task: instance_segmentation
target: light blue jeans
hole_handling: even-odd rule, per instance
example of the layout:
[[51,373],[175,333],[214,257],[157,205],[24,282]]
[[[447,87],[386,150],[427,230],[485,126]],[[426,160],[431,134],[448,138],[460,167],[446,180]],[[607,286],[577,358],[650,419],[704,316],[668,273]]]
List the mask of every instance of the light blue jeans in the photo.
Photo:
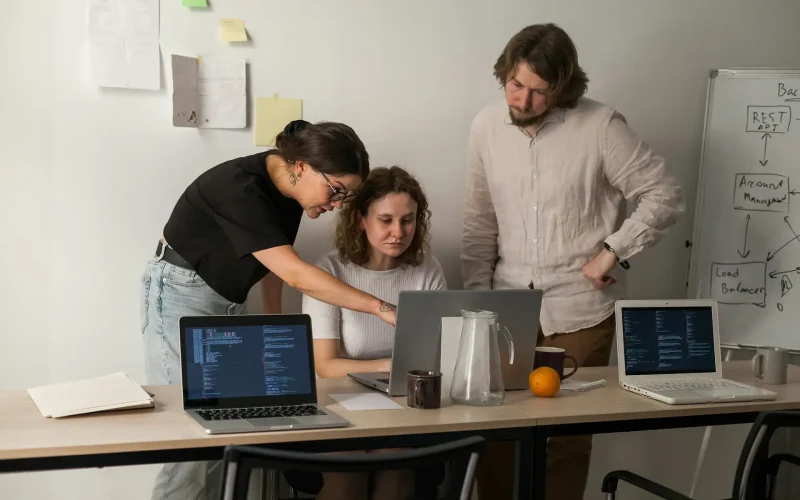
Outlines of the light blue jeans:
[[[148,385],[181,384],[179,320],[182,316],[217,315],[234,315],[245,314],[245,305],[229,302],[213,290],[193,271],[176,266],[155,258],[147,263],[145,271],[141,279],[141,324],[145,354],[145,372]],[[220,461],[212,462],[192,462],[165,464],[157,476],[152,496],[152,500],[200,500],[218,498],[221,470]]]

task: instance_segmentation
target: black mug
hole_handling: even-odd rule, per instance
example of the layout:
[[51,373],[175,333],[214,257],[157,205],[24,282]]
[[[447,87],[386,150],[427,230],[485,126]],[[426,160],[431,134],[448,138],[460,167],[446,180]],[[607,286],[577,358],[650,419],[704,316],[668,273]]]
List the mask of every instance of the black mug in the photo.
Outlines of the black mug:
[[[567,379],[574,374],[578,369],[578,364],[576,359],[566,353],[565,349],[554,347],[536,347],[534,358],[534,369],[543,366],[548,366],[552,368],[558,373],[561,380]],[[564,365],[565,359],[571,360],[573,364],[572,371],[564,375]]]
[[438,372],[419,370],[413,370],[408,372],[407,393],[407,405],[412,408],[427,409],[440,409],[441,397],[442,373]]

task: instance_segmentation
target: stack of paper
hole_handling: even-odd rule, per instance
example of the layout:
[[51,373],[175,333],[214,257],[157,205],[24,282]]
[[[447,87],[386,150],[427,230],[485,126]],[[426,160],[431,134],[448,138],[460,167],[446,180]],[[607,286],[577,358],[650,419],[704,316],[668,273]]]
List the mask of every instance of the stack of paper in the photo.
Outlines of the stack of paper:
[[29,388],[28,392],[44,417],[56,418],[74,415],[113,410],[123,409],[146,408],[155,406],[152,397],[122,371],[114,374],[89,379]]

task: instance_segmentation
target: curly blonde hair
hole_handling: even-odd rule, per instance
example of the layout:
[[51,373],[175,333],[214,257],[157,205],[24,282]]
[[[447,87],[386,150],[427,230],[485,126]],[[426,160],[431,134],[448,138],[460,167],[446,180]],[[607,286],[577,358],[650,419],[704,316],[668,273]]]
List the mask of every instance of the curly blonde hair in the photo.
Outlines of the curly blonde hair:
[[344,205],[338,216],[334,239],[334,245],[341,261],[363,266],[369,259],[370,245],[365,232],[360,227],[360,217],[366,217],[371,204],[393,193],[406,193],[417,203],[415,233],[410,246],[396,259],[400,265],[416,266],[422,263],[429,248],[429,232],[431,212],[428,208],[428,201],[420,184],[409,172],[397,166],[374,168],[358,190],[358,193],[353,201]]

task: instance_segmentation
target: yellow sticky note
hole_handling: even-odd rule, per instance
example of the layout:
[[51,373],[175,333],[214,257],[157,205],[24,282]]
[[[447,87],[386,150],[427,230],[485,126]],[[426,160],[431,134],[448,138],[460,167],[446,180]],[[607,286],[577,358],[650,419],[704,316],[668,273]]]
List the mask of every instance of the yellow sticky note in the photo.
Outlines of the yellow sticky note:
[[239,19],[221,19],[219,26],[220,37],[222,41],[229,42],[244,42],[248,40],[247,33],[245,29],[244,21]]
[[302,119],[302,99],[287,99],[279,98],[277,94],[272,97],[264,98],[257,98],[255,104],[255,124],[254,128],[255,142],[255,146],[274,146],[274,141],[276,137],[284,128],[288,123],[294,120]]

